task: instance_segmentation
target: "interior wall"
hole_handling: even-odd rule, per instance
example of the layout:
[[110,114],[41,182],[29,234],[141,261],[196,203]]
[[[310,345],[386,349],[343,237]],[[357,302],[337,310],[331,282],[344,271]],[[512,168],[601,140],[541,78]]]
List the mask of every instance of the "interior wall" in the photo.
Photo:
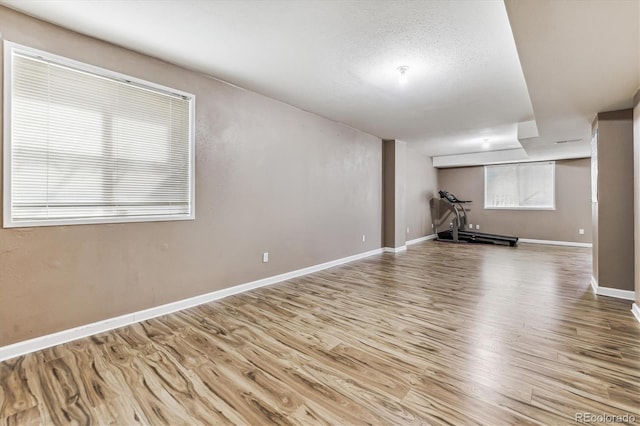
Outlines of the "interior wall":
[[408,241],[429,235],[433,233],[431,217],[429,205],[429,200],[436,195],[438,190],[437,175],[437,171],[432,165],[432,159],[411,148],[407,148],[407,166],[406,201],[407,207],[406,211],[408,232],[406,238]]
[[592,195],[591,199],[592,211],[592,282],[598,285],[599,269],[599,225],[597,194],[599,189],[597,184],[598,166],[598,145],[597,141],[598,123],[597,115],[592,122],[591,155],[591,185]]
[[[484,209],[484,166],[438,169],[437,175],[438,189],[443,189],[455,194],[460,200],[473,200],[468,213],[468,222],[475,226],[480,225],[480,232],[517,236],[526,239],[531,239],[591,243],[592,239],[590,160],[582,159],[556,161],[556,210],[551,211],[521,210],[506,210]],[[584,229],[584,235],[579,235],[579,229]]]
[[396,233],[396,201],[396,145],[395,140],[384,140],[383,143],[383,233],[383,246],[388,247],[395,247]]
[[383,220],[384,224],[383,231],[383,246],[391,248],[400,248],[406,246],[407,235],[406,231],[407,205],[407,146],[406,142],[395,140],[383,140],[383,186],[384,190],[383,199]]
[[[152,58],[59,28],[0,6],[0,26],[4,39],[196,94],[196,220],[190,221],[0,229],[0,346],[198,295],[378,248],[382,239],[382,141],[375,137],[274,100]],[[269,252],[269,263],[262,263],[262,252]]]
[[405,246],[407,238],[406,233],[406,210],[407,206],[406,201],[407,171],[407,146],[406,142],[397,140],[394,142],[395,150],[395,212],[395,221],[394,225],[395,229],[394,233],[395,237],[393,247],[397,248]]
[[635,298],[635,302],[640,308],[640,89],[634,97],[633,122],[634,156],[634,202],[635,206],[634,211],[634,244],[635,248],[634,253],[634,257],[635,271],[634,276]]
[[599,233],[598,220],[598,203],[592,203],[592,278],[596,284],[598,283],[599,269],[599,244],[598,237]]
[[634,179],[633,162],[633,113],[631,109],[600,113],[597,117],[597,182],[598,187],[597,218],[598,239],[597,256],[598,267],[596,279],[598,286],[633,291],[634,287],[634,237],[633,233],[634,223],[634,189],[631,183]]

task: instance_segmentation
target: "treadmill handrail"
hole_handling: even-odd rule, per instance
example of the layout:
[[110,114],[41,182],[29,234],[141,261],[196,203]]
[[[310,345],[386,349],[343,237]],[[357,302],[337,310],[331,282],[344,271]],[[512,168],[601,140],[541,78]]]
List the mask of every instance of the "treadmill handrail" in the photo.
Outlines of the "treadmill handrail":
[[473,203],[469,200],[461,200],[457,199],[457,197],[449,192],[444,190],[440,190],[439,192],[441,199],[445,199],[444,200],[453,204]]

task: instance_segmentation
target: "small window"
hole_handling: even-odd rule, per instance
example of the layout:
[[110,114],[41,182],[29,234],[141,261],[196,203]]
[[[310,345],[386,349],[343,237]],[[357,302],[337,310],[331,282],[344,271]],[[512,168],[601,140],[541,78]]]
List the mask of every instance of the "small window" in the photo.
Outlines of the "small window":
[[555,162],[537,162],[535,163],[525,163],[489,166],[485,166],[485,209],[518,209],[555,210]]
[[194,136],[193,132],[194,96],[5,41],[4,227],[12,227],[194,219]]

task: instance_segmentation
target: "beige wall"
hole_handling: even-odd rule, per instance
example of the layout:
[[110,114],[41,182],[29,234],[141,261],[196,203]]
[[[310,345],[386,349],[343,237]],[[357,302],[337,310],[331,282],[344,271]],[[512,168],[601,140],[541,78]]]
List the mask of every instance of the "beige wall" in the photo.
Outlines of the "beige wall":
[[395,173],[396,165],[396,147],[395,140],[384,140],[383,144],[383,224],[382,228],[383,234],[383,246],[388,247],[395,247],[396,237],[396,231],[395,227],[396,219],[396,207],[395,203],[396,197],[396,177]]
[[396,248],[404,246],[407,241],[432,234],[429,204],[429,200],[437,190],[437,174],[430,158],[407,146],[405,142],[393,140],[385,140],[383,144],[384,190],[384,246]]
[[[196,94],[196,221],[0,229],[0,346],[201,294],[381,247],[382,142],[377,138],[270,99],[154,59],[47,24],[0,7],[2,38]],[[264,265],[261,260],[263,251],[270,252],[270,262]],[[362,233],[367,236],[366,243],[361,242]]]
[[598,220],[598,203],[592,203],[592,278],[597,282],[597,278],[599,275],[599,244],[598,237],[599,233]]
[[407,148],[405,142],[394,140],[383,140],[383,178],[384,182],[383,207],[383,219],[384,223],[383,228],[383,244],[385,247],[396,248],[405,246],[406,238],[406,210],[407,206],[406,202],[407,176]]
[[598,286],[633,291],[634,287],[634,240],[633,236],[634,218],[634,205],[633,174],[633,114],[631,109],[600,113],[597,117],[597,177],[598,191],[597,214],[593,217],[597,230],[597,246],[595,252],[597,268],[593,272]]
[[433,233],[430,214],[429,201],[437,192],[438,188],[437,179],[437,170],[433,167],[431,158],[423,155],[414,149],[407,148],[407,163],[406,174],[407,178],[406,191],[406,215],[407,219],[406,223],[409,230],[406,240],[411,240],[432,234]]
[[395,146],[395,207],[395,221],[393,225],[395,229],[394,235],[395,239],[394,243],[392,247],[400,247],[405,245],[406,241],[406,206],[407,152],[406,142],[396,140],[394,144]]
[[[598,237],[599,233],[599,228],[598,223],[599,219],[598,212],[597,193],[599,189],[597,183],[598,157],[597,130],[598,132],[598,120],[596,115],[592,123],[591,155],[591,171],[592,195],[591,199],[592,211],[592,279],[597,285],[597,279],[599,275],[599,241]],[[593,193],[596,193],[596,199],[594,199]]]
[[[492,233],[515,236],[520,238],[591,243],[591,232],[590,163],[589,159],[556,161],[556,211],[512,210],[484,210],[484,166],[474,167],[438,169],[438,188],[452,192],[460,199],[473,201],[468,216],[470,223],[480,225],[480,232]],[[580,227],[586,231],[584,235],[579,234]]]
[[635,302],[640,308],[640,89],[634,97],[633,122],[634,156],[634,198],[635,202],[634,229],[635,263]]

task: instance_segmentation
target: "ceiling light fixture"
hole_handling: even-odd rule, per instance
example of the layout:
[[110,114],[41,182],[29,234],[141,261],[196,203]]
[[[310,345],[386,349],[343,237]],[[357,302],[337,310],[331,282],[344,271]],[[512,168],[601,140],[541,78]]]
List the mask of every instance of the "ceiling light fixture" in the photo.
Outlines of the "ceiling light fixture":
[[409,66],[404,65],[397,68],[400,74],[399,79],[400,84],[406,84],[407,80],[407,71],[409,70]]
[[489,149],[491,145],[490,144],[488,139],[484,139],[483,143],[482,144],[482,148],[486,150],[487,149]]
[[567,140],[560,140],[553,142],[556,144],[560,144],[573,143],[580,142],[583,140],[581,139],[569,139]]

